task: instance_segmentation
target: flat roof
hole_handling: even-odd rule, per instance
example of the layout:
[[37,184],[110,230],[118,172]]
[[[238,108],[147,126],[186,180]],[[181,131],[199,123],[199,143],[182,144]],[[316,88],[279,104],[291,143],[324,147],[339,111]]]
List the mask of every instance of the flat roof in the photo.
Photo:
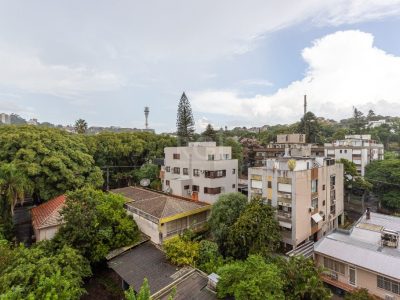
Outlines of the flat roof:
[[211,205],[207,203],[199,201],[194,201],[164,194],[136,187],[124,187],[126,188],[114,189],[111,192],[123,195],[128,200],[126,204],[129,207],[135,208],[144,212],[158,219],[169,217],[180,214],[203,209],[211,208]]
[[381,233],[385,228],[400,233],[400,218],[371,212],[368,220],[364,214],[357,223],[348,233],[337,231],[331,233],[319,241],[314,246],[314,251],[318,253],[376,272],[396,279],[400,279],[400,247],[394,248],[381,245]]
[[112,269],[127,283],[135,289],[135,291],[139,291],[143,283],[144,278],[147,278],[150,288],[151,294],[155,293],[167,286],[176,280],[181,276],[189,272],[191,268],[183,268],[177,267],[169,263],[166,259],[165,254],[150,242],[146,242],[109,261],[108,266]]

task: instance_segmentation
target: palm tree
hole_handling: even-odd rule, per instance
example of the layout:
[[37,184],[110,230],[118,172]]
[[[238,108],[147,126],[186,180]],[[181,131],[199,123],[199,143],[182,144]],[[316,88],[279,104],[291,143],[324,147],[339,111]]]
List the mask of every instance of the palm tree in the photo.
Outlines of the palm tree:
[[78,134],[82,134],[86,133],[88,126],[88,125],[86,121],[82,119],[78,119],[75,123],[75,127],[74,125],[75,130]]
[[15,205],[19,202],[23,202],[25,194],[32,191],[32,186],[25,174],[18,169],[15,164],[11,163],[7,163],[0,166],[0,194],[3,199],[7,201],[7,205],[9,206],[11,211],[11,215],[15,214],[14,213],[14,209]]

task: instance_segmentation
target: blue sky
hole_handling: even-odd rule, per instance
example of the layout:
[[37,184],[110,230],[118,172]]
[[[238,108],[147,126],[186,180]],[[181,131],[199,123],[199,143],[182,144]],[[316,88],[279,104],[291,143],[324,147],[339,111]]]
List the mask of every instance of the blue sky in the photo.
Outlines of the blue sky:
[[218,127],[250,126],[294,122],[301,116],[303,94],[308,93],[309,109],[320,116],[337,119],[349,116],[353,105],[365,111],[372,107],[377,113],[394,114],[400,110],[400,42],[397,35],[400,24],[400,0],[271,1],[56,1],[25,2],[27,1],[0,1],[0,111],[17,113],[26,118],[32,117],[58,124],[71,124],[78,118],[85,118],[89,125],[135,127],[144,127],[143,106],[150,106],[150,126],[160,132],[172,131],[175,127],[177,105],[182,91],[186,91],[192,106],[198,131],[209,122]]

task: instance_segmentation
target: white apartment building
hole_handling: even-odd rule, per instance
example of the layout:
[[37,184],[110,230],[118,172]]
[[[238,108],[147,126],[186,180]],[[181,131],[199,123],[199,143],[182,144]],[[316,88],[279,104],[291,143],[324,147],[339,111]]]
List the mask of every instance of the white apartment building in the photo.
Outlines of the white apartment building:
[[342,158],[346,159],[355,163],[358,171],[361,176],[364,176],[365,172],[365,166],[369,163],[374,160],[384,160],[384,148],[383,144],[378,144],[375,140],[371,140],[371,135],[346,135],[344,140],[338,140],[334,142],[324,144],[325,152],[325,156],[336,160],[340,160]]
[[223,193],[236,192],[238,181],[238,159],[232,159],[232,152],[231,147],[217,146],[215,142],[192,142],[186,147],[166,147],[164,150],[165,157],[164,164],[161,171],[161,176],[163,191],[170,192],[171,194],[203,201],[212,204],[218,199],[219,195]]
[[343,292],[350,292],[359,288],[367,288],[369,293],[382,299],[392,300],[400,299],[400,246],[399,242],[400,230],[400,218],[371,212],[367,211],[356,223],[350,230],[339,229],[331,233],[319,241],[314,246],[314,258],[317,264],[326,269],[326,273],[322,277],[325,282],[335,287]]
[[249,179],[248,194],[249,198],[256,196],[260,197],[277,209],[277,216],[282,234],[282,240],[287,250],[295,249],[310,240],[316,241],[333,229],[337,227],[343,220],[339,217],[343,216],[343,165],[336,163],[333,159],[319,158],[280,158],[266,160],[266,165],[262,167],[249,168]]
[[2,124],[11,124],[11,116],[7,114],[3,113],[0,113],[0,120]]

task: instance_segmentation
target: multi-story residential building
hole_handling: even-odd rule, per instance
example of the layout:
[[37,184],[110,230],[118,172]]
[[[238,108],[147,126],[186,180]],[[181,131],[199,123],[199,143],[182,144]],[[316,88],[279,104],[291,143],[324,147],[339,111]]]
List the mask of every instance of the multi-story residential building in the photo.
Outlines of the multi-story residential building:
[[383,144],[378,144],[375,140],[371,140],[371,135],[346,135],[344,140],[339,140],[329,143],[324,144],[325,150],[325,156],[338,160],[342,158],[346,159],[355,163],[358,171],[361,176],[364,176],[365,172],[365,166],[369,163],[374,160],[384,160],[384,148]]
[[325,267],[329,271],[322,277],[325,282],[337,288],[341,291],[349,292],[357,288],[364,288],[368,289],[369,293],[383,299],[390,300],[400,299],[400,250],[399,246],[400,224],[400,218],[371,212],[367,211],[353,227],[349,230],[338,229],[325,237],[314,245],[314,258],[318,265]]
[[287,250],[295,249],[304,243],[310,240],[316,241],[336,227],[342,222],[343,210],[343,165],[336,163],[333,159],[317,158],[283,158],[266,160],[266,165],[262,167],[250,168],[248,192],[249,198],[256,196],[260,197],[277,209],[277,216],[282,232],[282,241]]
[[165,156],[164,165],[161,171],[161,175],[163,190],[172,194],[185,197],[189,197],[194,200],[198,200],[213,204],[218,198],[221,193],[237,192],[238,179],[238,159],[232,159],[232,152],[231,147],[217,146],[215,142],[192,142],[186,147],[166,147],[164,150]]
[[277,142],[268,144],[264,147],[258,147],[253,149],[255,157],[254,166],[259,167],[264,165],[266,159],[280,157],[324,157],[324,148],[321,146],[313,144],[306,144],[306,134],[281,134],[277,136]]

